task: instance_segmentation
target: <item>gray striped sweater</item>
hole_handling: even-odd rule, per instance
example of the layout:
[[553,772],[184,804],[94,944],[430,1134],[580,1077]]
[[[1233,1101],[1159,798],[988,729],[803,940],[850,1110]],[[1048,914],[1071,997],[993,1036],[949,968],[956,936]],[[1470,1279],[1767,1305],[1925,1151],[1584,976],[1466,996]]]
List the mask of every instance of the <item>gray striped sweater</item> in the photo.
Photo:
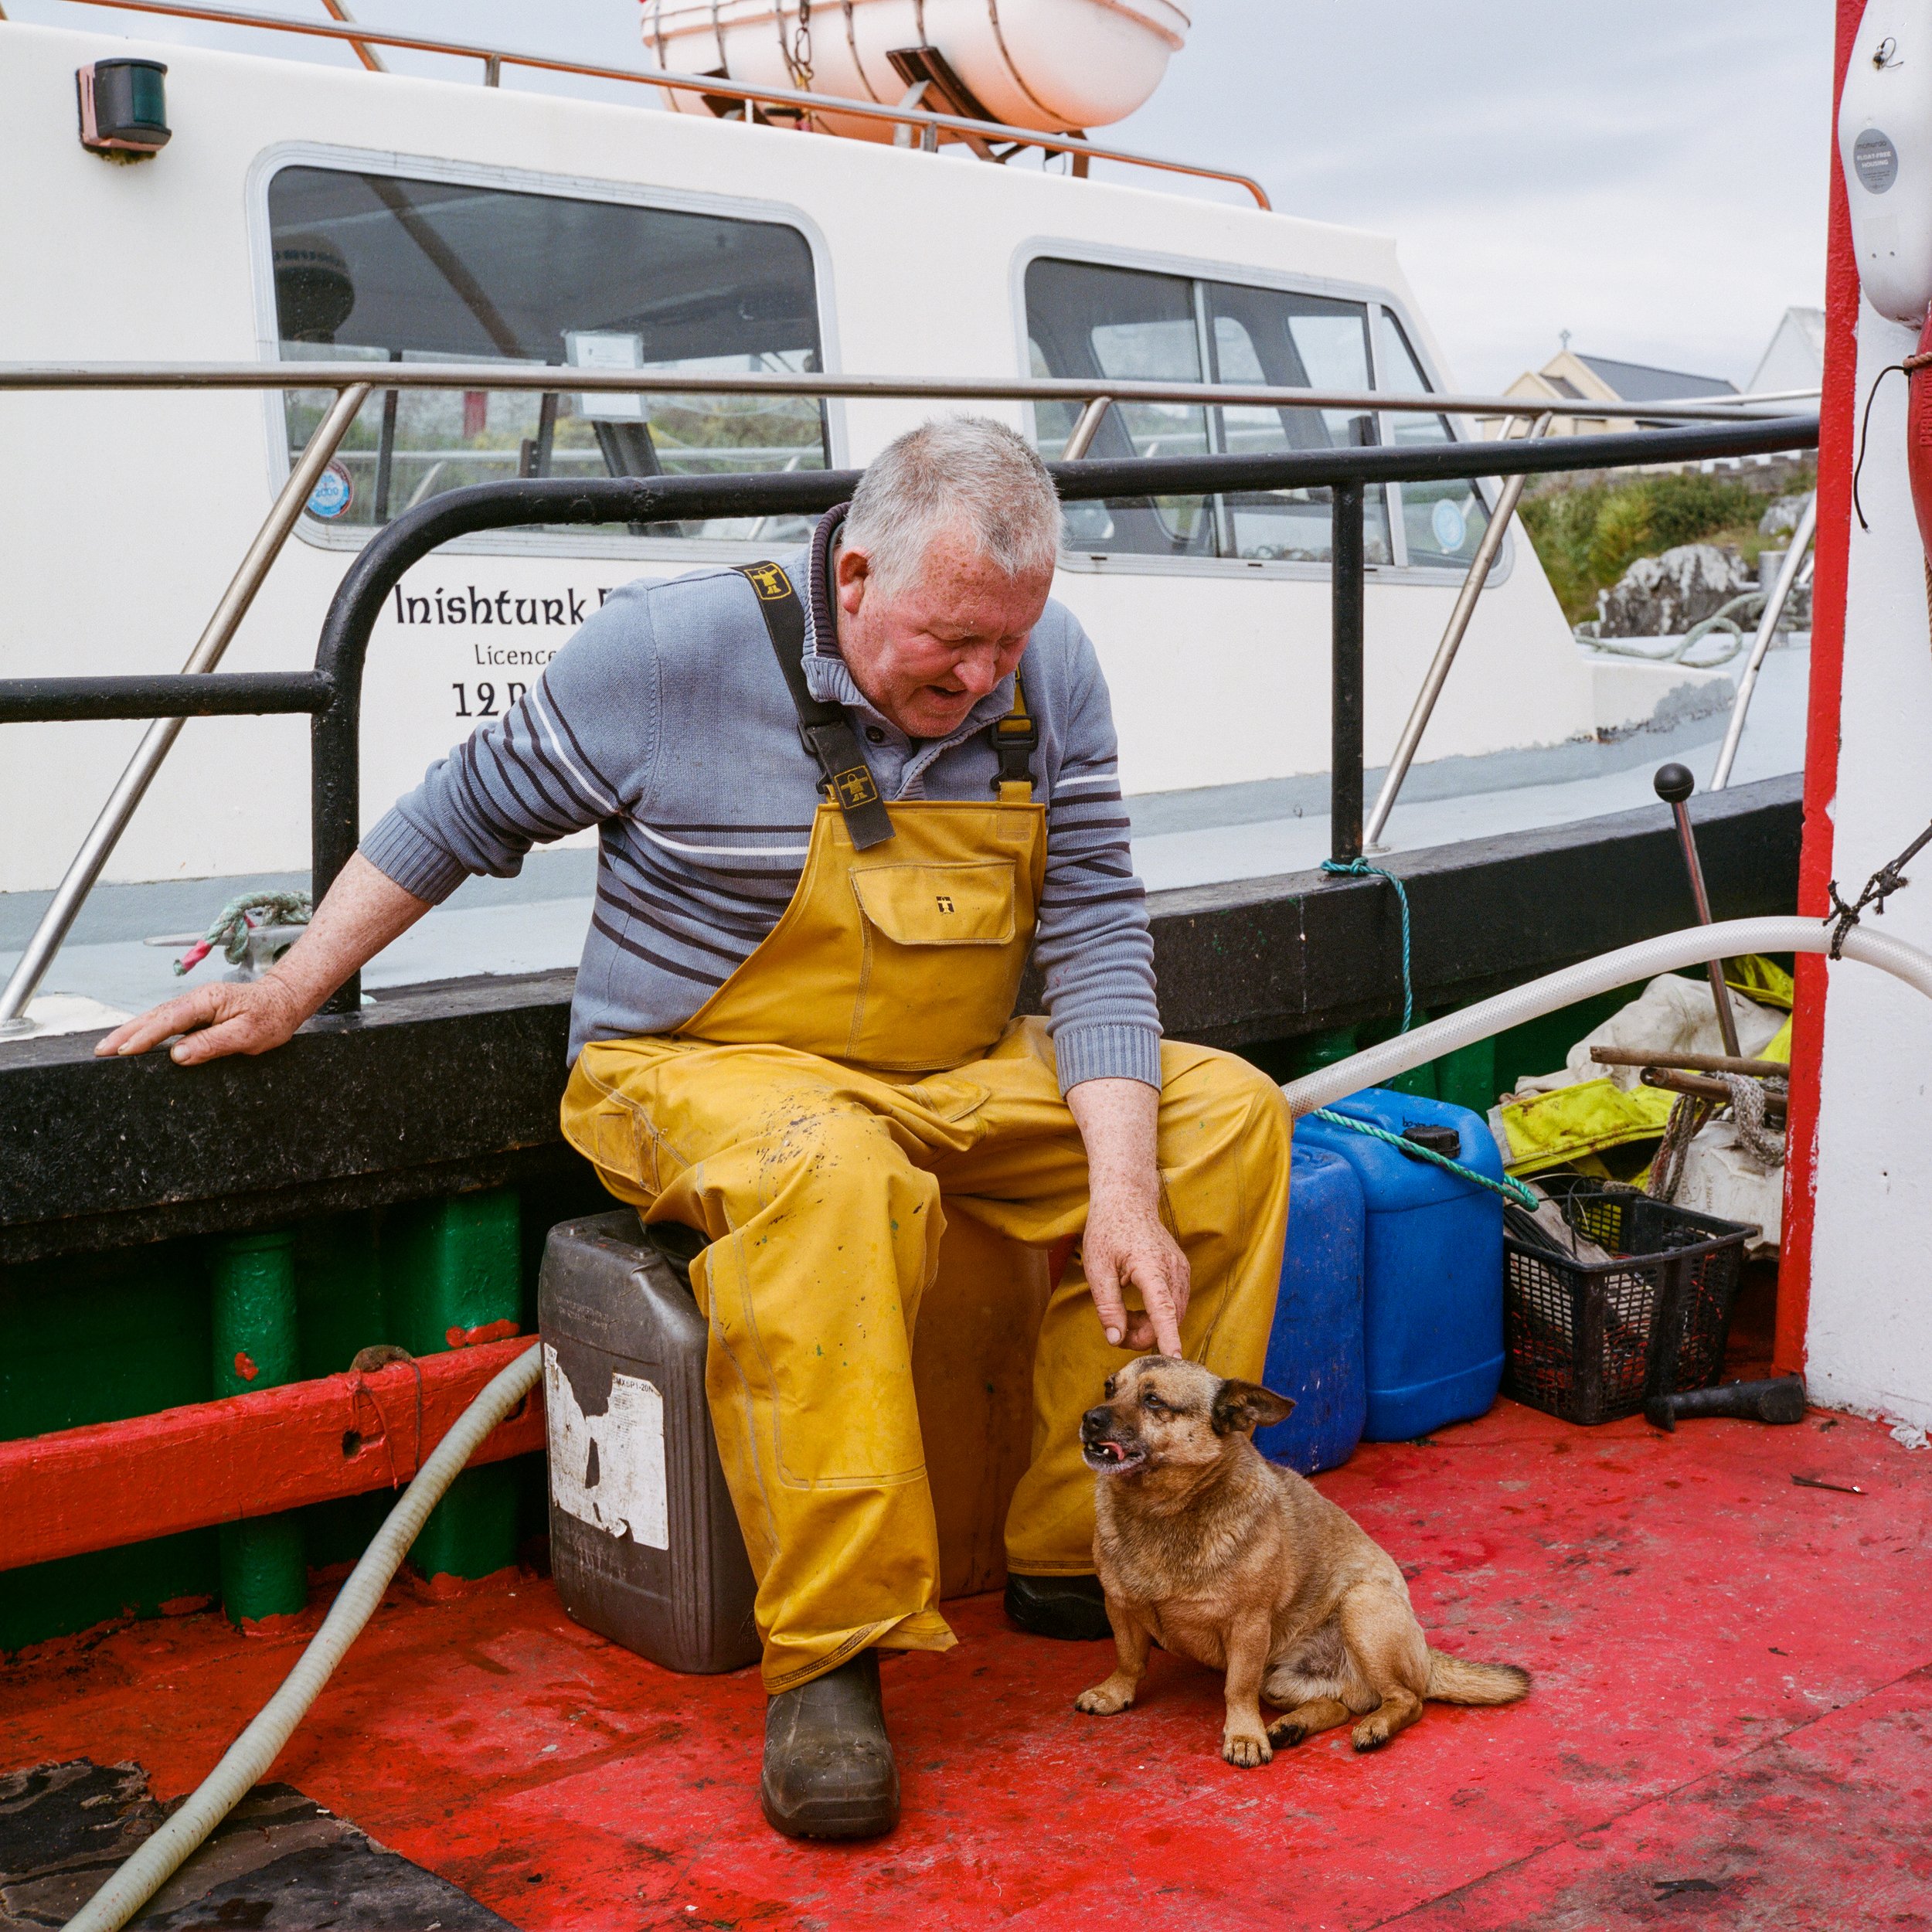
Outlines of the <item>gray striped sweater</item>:
[[[794,713],[751,589],[736,572],[718,566],[667,581],[636,582],[612,596],[558,653],[526,696],[434,765],[364,839],[364,855],[415,896],[439,903],[468,874],[515,875],[530,846],[595,825],[600,849],[595,901],[573,1002],[570,1057],[588,1040],[670,1033],[687,1020],[773,928],[801,878],[820,774],[800,741]],[[1049,804],[1047,866],[1035,946],[1063,1090],[1094,1077],[1126,1076],[1158,1087],[1159,1027],[1145,890],[1132,869],[1108,695],[1092,644],[1068,611],[1049,601],[1022,660],[1029,704],[1040,727],[1034,764],[1036,796]],[[781,560],[795,583],[810,585],[806,675],[815,696],[846,706],[886,799],[989,800],[996,765],[985,727],[1011,707],[1010,679],[976,706],[961,729],[944,740],[910,740],[865,701],[838,651],[825,574],[841,510],[820,523],[809,551]]]

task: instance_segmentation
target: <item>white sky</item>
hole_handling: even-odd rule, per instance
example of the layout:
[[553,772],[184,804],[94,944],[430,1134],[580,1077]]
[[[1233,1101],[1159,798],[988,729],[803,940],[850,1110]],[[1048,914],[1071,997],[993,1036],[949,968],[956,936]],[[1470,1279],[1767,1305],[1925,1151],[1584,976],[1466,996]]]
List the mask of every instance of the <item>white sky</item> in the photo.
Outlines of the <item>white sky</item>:
[[[1391,233],[1452,371],[1470,389],[1498,388],[1553,354],[1566,327],[1575,349],[1746,380],[1786,306],[1822,302],[1833,11],[1823,0],[1181,0],[1197,24],[1162,88],[1145,108],[1101,138],[1151,151],[1216,162],[1258,176],[1279,209]],[[522,46],[618,66],[643,65],[635,0],[352,0],[356,18],[378,28]],[[266,39],[55,0],[3,0],[10,18],[260,48]],[[321,18],[316,0],[254,0],[253,10]],[[281,42],[287,49],[343,61],[352,56],[318,42]]]

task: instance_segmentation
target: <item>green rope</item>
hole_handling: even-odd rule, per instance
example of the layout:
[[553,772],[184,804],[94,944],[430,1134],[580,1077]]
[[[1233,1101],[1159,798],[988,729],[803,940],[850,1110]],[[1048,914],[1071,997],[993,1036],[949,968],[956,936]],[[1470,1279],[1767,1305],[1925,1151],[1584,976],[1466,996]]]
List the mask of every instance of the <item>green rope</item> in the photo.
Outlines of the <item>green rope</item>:
[[229,964],[240,965],[247,956],[247,940],[251,927],[250,913],[263,915],[266,923],[291,925],[307,923],[311,912],[311,896],[306,893],[272,890],[247,893],[228,902],[198,944],[174,963],[172,971],[178,976],[185,974],[209,952],[220,947]]
[[1399,900],[1401,921],[1403,1010],[1400,1031],[1404,1033],[1410,1029],[1413,1011],[1412,979],[1410,907],[1403,882],[1395,875],[1359,858],[1346,863],[1332,859],[1323,862],[1320,870],[1332,876],[1374,876],[1385,879],[1394,887]]
[[1380,1140],[1408,1155],[1434,1165],[1533,1212],[1541,1205],[1540,1199],[1522,1182],[1506,1176],[1498,1182],[1454,1160],[1383,1128],[1331,1109],[1315,1109],[1312,1117],[1331,1126],[1345,1128]]
[[[1507,1177],[1498,1182],[1451,1158],[1373,1124],[1325,1108],[1315,1110],[1313,1117],[1330,1125],[1343,1127],[1381,1140],[1410,1156],[1429,1162],[1533,1212],[1540,1204],[1539,1198],[1522,1183]],[[1412,1025],[1413,1006],[1410,907],[1403,882],[1396,876],[1359,858],[1351,862],[1325,861],[1320,869],[1332,876],[1380,877],[1393,885],[1397,895],[1401,917],[1403,1011],[1400,1031],[1406,1034]]]

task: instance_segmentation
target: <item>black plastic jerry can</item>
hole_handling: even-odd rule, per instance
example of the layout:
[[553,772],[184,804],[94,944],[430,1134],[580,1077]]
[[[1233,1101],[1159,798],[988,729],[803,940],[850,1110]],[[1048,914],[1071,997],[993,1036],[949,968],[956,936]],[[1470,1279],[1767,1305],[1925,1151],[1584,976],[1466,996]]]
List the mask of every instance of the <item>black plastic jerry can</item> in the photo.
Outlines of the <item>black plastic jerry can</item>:
[[539,1314],[547,1420],[551,1559],[554,1580],[566,1613],[578,1623],[665,1667],[684,1672],[723,1672],[757,1662],[761,1653],[753,1615],[755,1583],[719,1458],[704,1387],[707,1330],[679,1258],[678,1236],[700,1240],[682,1229],[643,1229],[634,1211],[625,1209],[556,1226],[549,1234],[539,1281]]

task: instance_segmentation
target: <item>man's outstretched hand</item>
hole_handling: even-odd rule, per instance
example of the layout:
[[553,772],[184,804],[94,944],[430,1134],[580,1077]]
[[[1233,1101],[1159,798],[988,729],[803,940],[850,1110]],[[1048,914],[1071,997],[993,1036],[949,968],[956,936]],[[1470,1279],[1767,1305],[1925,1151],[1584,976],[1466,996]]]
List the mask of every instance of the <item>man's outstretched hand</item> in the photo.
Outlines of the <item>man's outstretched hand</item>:
[[[1190,1298],[1191,1275],[1186,1257],[1159,1217],[1160,1181],[1156,1151],[1158,1090],[1137,1080],[1105,1078],[1080,1083],[1066,1094],[1087,1149],[1090,1201],[1081,1247],[1083,1266],[1104,1332],[1111,1345],[1139,1352],[1154,1348],[1170,1356],[1182,1357],[1181,1325]],[[1128,1311],[1124,1293],[1130,1283],[1138,1291],[1145,1312]]]
[[[1157,1203],[1110,1199],[1097,1193],[1092,1199],[1081,1247],[1082,1264],[1104,1332],[1111,1345],[1141,1352],[1152,1349],[1177,1359],[1183,1355],[1179,1327],[1190,1297],[1190,1270],[1185,1256],[1158,1217]],[[1130,1281],[1138,1290],[1145,1312],[1127,1310],[1123,1291]]]
[[102,1056],[139,1054],[178,1034],[169,1056],[184,1066],[234,1053],[258,1054],[283,1044],[309,1015],[292,989],[272,974],[250,982],[222,981],[209,984],[178,996],[120,1026],[97,1043],[94,1052]]
[[397,885],[359,852],[353,855],[322,901],[301,938],[261,978],[251,981],[219,981],[178,996],[115,1028],[96,1045],[97,1056],[113,1056],[142,1053],[175,1035],[171,1059],[183,1066],[236,1053],[260,1054],[284,1043],[349,976],[427,912],[430,906]]

